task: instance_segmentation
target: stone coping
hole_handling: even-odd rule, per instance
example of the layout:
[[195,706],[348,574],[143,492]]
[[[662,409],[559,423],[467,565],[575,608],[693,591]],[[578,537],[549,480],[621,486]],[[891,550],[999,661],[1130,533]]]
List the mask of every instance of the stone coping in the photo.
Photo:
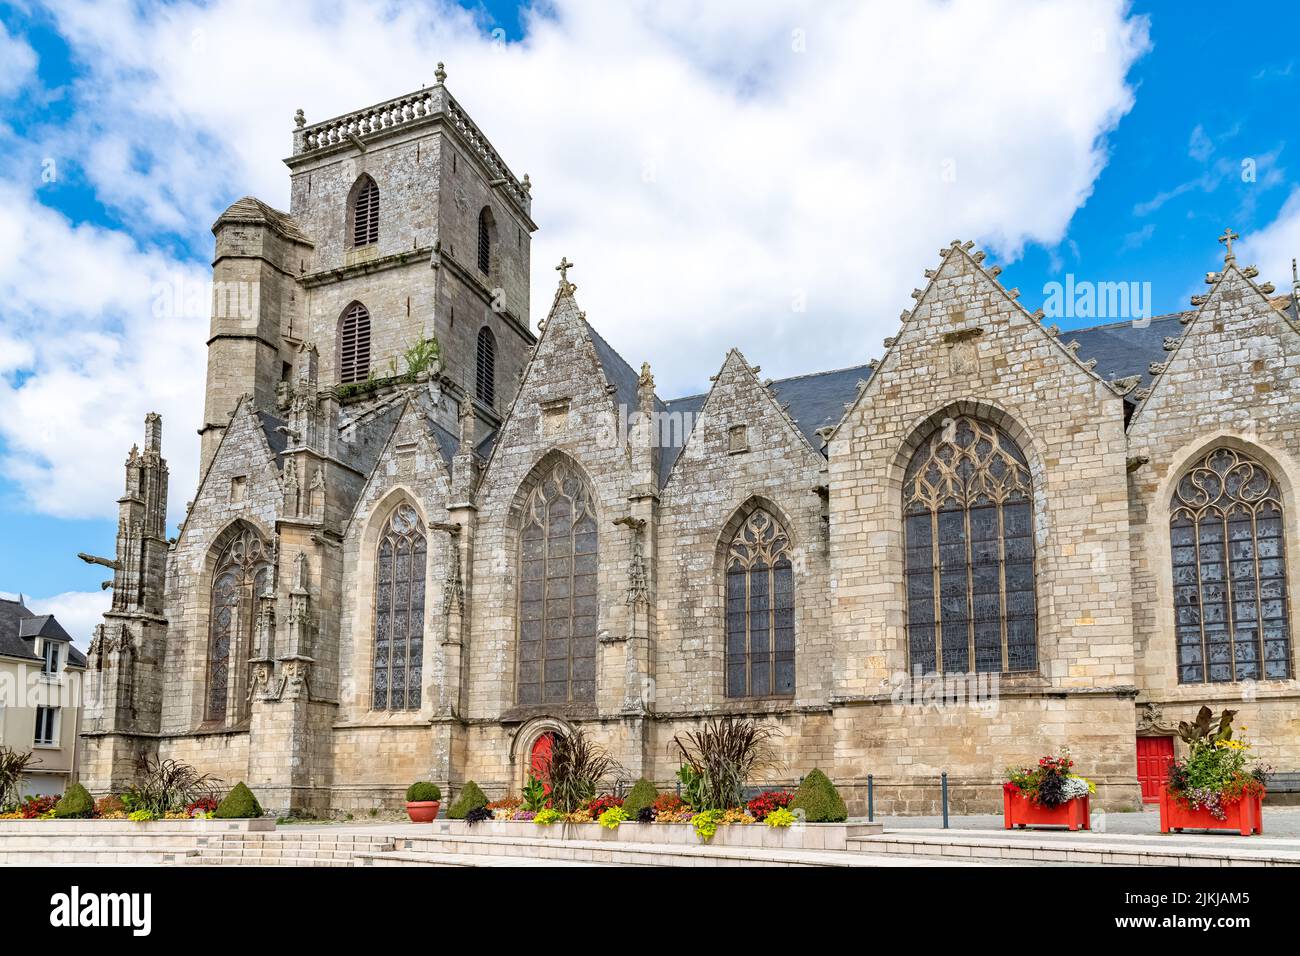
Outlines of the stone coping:
[[[691,823],[661,823],[647,824],[625,822],[613,830],[596,824],[557,823],[542,826],[532,822],[484,821],[470,826],[461,821],[439,819],[428,825],[419,825],[419,831],[426,831],[429,837],[492,836],[527,837],[543,840],[573,840],[636,844],[697,845],[701,842]],[[846,850],[852,828],[856,837],[866,824],[852,823],[797,824],[787,828],[770,827],[762,823],[720,825],[709,843],[716,846],[780,849]],[[403,830],[403,838],[421,835],[414,830]]]
[[0,837],[16,834],[30,835],[34,833],[57,835],[152,834],[174,833],[183,834],[206,834],[236,832],[274,831],[277,823],[273,818],[264,817],[255,819],[228,820],[224,819],[202,819],[139,821],[120,819],[48,819],[0,820]]

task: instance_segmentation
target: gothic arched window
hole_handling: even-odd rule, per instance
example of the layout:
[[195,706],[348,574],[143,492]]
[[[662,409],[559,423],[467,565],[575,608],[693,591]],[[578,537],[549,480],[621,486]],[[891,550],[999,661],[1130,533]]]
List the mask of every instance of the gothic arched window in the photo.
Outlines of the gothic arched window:
[[760,507],[747,517],[730,542],[726,566],[726,693],[728,697],[793,695],[795,687],[795,610],[793,572],[788,534],[777,519]]
[[235,533],[219,554],[213,572],[210,596],[209,628],[204,718],[210,721],[226,721],[234,702],[237,716],[242,716],[242,681],[235,670],[250,658],[256,616],[255,601],[272,583],[272,564],[265,542],[254,530],[244,527]]
[[368,378],[370,371],[371,343],[371,317],[365,306],[354,302],[346,309],[340,324],[340,350],[339,381],[344,384],[364,381]]
[[523,507],[519,559],[518,704],[525,705],[594,701],[597,636],[597,526],[591,490],[570,464],[561,460],[548,469],[530,492]]
[[991,423],[964,415],[945,420],[914,452],[905,472],[903,491],[909,661],[913,672],[1016,672],[1036,669],[1036,610],[1032,518],[1032,486],[1026,457],[1009,435]]
[[492,234],[494,222],[490,208],[485,206],[480,212],[478,224],[477,261],[479,271],[485,275],[490,275]]
[[421,688],[425,597],[426,541],[419,515],[409,504],[403,503],[396,508],[382,529],[376,553],[376,589],[374,623],[373,710],[409,710],[421,707]]
[[495,339],[488,326],[483,326],[479,331],[477,338],[475,391],[478,400],[489,406],[493,405],[495,392]]
[[1221,447],[1210,451],[1177,483],[1169,509],[1179,683],[1220,682],[1253,679],[1287,679],[1291,673],[1281,496],[1276,483],[1264,465],[1235,450]]
[[352,207],[352,243],[354,248],[377,243],[379,235],[379,192],[377,184],[368,175],[364,175],[353,188]]

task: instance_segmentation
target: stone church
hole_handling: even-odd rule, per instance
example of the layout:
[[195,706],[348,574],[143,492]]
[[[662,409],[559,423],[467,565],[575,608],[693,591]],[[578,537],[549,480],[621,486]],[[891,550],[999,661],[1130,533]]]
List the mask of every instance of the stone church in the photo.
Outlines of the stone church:
[[447,88],[440,64],[436,86],[314,125],[295,117],[289,213],[245,197],[216,220],[213,299],[199,485],[176,537],[166,536],[168,477],[157,415],[127,459],[116,557],[92,559],[113,568],[113,602],[90,647],[82,777],[97,792],[128,785],[143,756],[184,760],[231,783],[245,779],[270,810],[324,813],[398,806],[410,781],[432,779],[451,795],[473,778],[494,798],[516,790],[555,733],[582,726],[627,770],[670,787],[678,765],[671,739],[711,715],[751,715],[778,731],[774,783],[823,768],[862,813],[868,773],[889,812],[932,811],[945,771],[957,808],[993,808],[1005,767],[1068,745],[1106,807],[1130,807],[1155,794],[1177,723],[1203,704],[1238,709],[1261,758],[1283,771],[1300,766],[1300,703],[1289,596],[1300,591],[1300,334],[1293,296],[1278,296],[1231,252],[1184,313],[1063,333],[1023,307],[969,241],[942,248],[878,359],[863,366],[772,381],[732,349],[705,394],[669,399],[658,395],[650,368],[626,363],[580,308],[566,259],[548,315],[530,316],[531,182],[517,178]]

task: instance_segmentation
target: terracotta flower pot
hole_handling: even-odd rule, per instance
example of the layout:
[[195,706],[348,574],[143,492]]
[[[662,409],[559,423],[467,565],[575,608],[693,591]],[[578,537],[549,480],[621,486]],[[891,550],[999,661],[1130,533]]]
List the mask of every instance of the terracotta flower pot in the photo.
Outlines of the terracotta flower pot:
[[406,802],[406,810],[411,821],[417,823],[431,823],[436,819],[440,808],[440,801]]
[[1049,808],[1033,801],[1022,794],[1013,794],[1004,790],[1004,829],[1041,825],[1065,826],[1070,830],[1090,830],[1090,801],[1088,796],[1075,797],[1056,807]]
[[1160,798],[1160,828],[1162,833],[1179,832],[1185,829],[1226,830],[1236,831],[1242,835],[1262,834],[1262,796],[1246,795],[1240,799],[1224,806],[1225,819],[1217,819],[1205,808],[1190,809],[1167,789],[1162,788]]

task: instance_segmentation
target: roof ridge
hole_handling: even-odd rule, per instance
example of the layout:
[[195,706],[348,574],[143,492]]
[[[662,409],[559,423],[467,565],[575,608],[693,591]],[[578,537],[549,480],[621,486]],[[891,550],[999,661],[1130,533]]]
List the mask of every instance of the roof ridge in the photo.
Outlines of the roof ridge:
[[[1099,331],[1134,326],[1134,321],[1131,319],[1091,326],[1084,326],[1072,329],[1062,329],[1062,335],[1082,332]],[[1192,309],[1152,316],[1148,322],[1179,318],[1196,310]]]
[[[874,370],[870,362],[812,372],[808,372],[771,380],[772,385],[778,385],[789,382],[863,369]],[[662,400],[667,404],[685,401],[690,399],[706,397],[710,391],[705,391]]]

